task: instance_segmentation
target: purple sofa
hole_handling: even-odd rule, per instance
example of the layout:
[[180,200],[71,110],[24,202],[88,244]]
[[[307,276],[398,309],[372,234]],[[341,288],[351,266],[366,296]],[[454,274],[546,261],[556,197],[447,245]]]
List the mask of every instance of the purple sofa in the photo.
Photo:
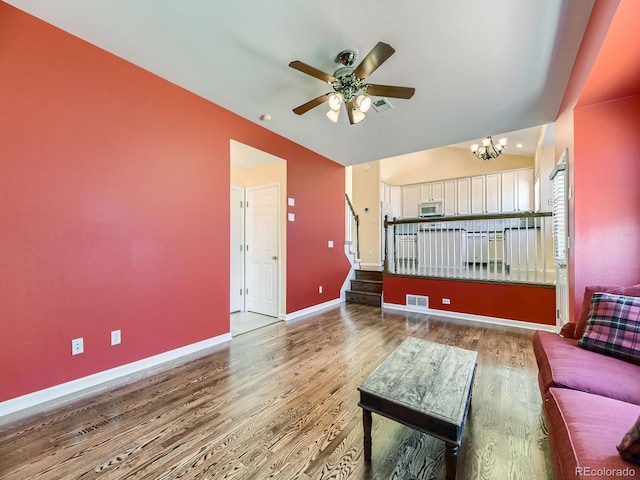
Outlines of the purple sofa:
[[[596,292],[601,293],[634,297],[640,297],[640,285],[625,287],[610,285],[597,285],[586,287],[581,311],[576,322],[566,323],[559,335],[541,331],[534,333],[533,346],[539,370],[538,379],[540,391],[542,395],[552,457],[557,480],[574,479],[640,479],[640,465],[626,461],[620,455],[616,447],[640,416],[640,364],[586,349],[586,344],[578,345],[578,340],[585,336],[588,320],[594,316],[599,318],[593,306],[601,300],[602,295],[593,296]],[[593,334],[593,324],[586,336]]]

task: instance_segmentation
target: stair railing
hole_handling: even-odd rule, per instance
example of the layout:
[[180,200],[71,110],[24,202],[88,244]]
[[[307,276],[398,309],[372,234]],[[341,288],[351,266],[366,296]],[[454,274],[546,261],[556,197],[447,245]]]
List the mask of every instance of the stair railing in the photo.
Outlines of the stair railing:
[[476,215],[462,215],[447,217],[390,219],[385,215],[384,222],[383,273],[409,276],[467,279],[513,283],[520,282],[540,284],[551,284],[555,282],[553,264],[553,257],[549,254],[552,243],[552,212],[514,212]]
[[359,217],[356,213],[350,200],[348,194],[345,194],[346,201],[348,209],[347,222],[347,230],[346,235],[348,241],[352,241],[353,237],[353,231],[355,225],[355,232],[356,254],[358,259],[360,259],[359,234]]

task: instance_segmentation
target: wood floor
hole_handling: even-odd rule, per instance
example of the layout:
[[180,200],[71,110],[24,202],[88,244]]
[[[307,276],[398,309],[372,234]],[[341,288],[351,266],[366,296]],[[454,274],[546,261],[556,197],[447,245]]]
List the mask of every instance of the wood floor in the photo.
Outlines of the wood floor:
[[363,305],[347,304],[290,324],[281,322],[237,337],[202,357],[95,397],[3,427],[0,431],[0,478],[5,479],[293,479],[444,479],[444,443],[374,414],[373,419],[373,457],[370,467],[364,464],[362,418],[357,387],[405,337],[412,336],[478,351],[478,364],[471,408],[459,456],[458,479],[508,480],[553,479],[547,441],[540,425],[541,402],[536,381],[537,374],[529,331],[496,327],[419,314],[390,311]]

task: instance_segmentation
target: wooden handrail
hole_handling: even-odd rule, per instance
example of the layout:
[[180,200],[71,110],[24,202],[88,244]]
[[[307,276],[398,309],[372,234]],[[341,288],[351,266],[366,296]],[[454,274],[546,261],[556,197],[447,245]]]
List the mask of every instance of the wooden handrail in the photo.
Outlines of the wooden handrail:
[[422,223],[437,223],[463,221],[485,220],[519,218],[530,218],[551,217],[553,212],[533,212],[521,213],[515,212],[513,213],[477,214],[478,215],[464,215],[441,217],[430,217],[426,218],[418,217],[413,217],[398,219],[395,218],[391,221],[387,221],[391,225],[413,224]]

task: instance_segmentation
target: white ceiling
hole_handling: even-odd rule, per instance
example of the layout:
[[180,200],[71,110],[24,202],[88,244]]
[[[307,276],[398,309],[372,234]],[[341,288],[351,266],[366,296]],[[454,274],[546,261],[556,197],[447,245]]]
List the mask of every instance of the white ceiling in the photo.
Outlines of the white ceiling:
[[[317,1],[313,0],[233,0],[229,1],[185,0],[4,0],[13,5],[195,93],[243,117],[345,165],[349,165],[477,139],[488,134],[496,136],[554,121],[594,0],[408,0],[393,2],[386,0]],[[367,79],[371,83],[416,87],[412,100],[388,99],[394,108],[384,113],[370,112],[362,123],[350,126],[344,110],[337,124],[326,119],[326,103],[299,117],[291,109],[331,90],[328,84],[288,67],[289,61],[300,60],[331,75],[339,65],[333,61],[340,51],[349,47],[359,53],[356,65],[379,40],[394,46],[396,53]],[[261,122],[260,115],[271,114],[271,121]]]

